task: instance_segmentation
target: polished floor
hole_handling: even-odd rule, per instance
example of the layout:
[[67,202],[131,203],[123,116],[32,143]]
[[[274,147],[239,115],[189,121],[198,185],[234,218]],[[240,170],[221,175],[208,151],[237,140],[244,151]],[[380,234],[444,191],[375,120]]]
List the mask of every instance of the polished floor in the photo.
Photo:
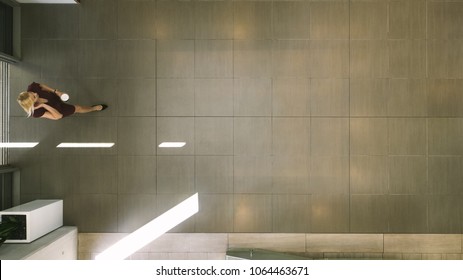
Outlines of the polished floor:
[[[200,194],[200,212],[173,232],[274,233],[462,233],[463,213],[463,1],[387,0],[225,1],[83,0],[81,5],[22,5],[22,62],[11,68],[11,108],[10,141],[40,141],[38,147],[27,150],[10,150],[10,163],[21,168],[21,200],[25,202],[40,198],[63,198],[65,225],[77,225],[80,232],[130,232],[195,192]],[[14,99],[33,81],[44,83],[70,94],[70,103],[85,105],[106,103],[110,108],[103,112],[74,116],[58,121],[27,119]],[[60,142],[115,142],[111,149],[55,149]],[[179,149],[161,149],[158,144],[165,141],[185,141],[187,146]]]

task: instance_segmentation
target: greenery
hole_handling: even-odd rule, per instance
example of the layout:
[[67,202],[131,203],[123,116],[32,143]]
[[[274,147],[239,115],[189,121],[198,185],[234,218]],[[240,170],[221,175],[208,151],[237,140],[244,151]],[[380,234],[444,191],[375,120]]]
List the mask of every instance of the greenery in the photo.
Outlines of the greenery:
[[20,223],[19,222],[15,217],[7,216],[3,216],[0,225],[0,246],[8,239],[9,239],[12,234],[20,227]]

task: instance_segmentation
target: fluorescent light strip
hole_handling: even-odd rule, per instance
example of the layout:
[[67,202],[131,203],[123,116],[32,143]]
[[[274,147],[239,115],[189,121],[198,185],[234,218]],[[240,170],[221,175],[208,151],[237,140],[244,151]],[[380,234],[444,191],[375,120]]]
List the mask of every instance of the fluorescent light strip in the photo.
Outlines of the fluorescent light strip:
[[184,146],[187,144],[184,142],[163,142],[158,146],[161,148],[179,148]]
[[61,143],[56,147],[59,148],[109,148],[115,145],[113,144],[115,143]]
[[156,218],[146,224],[122,239],[95,257],[96,260],[122,260],[128,257],[174,227],[198,212],[199,207],[198,204],[198,193],[197,193],[190,197]]
[[39,142],[10,142],[6,143],[0,143],[0,148],[32,148],[36,146]]

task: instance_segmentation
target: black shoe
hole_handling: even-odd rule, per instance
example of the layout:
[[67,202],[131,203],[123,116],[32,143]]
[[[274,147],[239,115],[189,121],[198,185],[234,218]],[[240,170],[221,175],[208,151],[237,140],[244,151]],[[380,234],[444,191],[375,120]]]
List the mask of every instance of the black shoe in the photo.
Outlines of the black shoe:
[[102,107],[102,109],[98,111],[102,111],[108,108],[108,105],[104,104],[95,104],[97,105],[93,105],[92,107],[101,105]]

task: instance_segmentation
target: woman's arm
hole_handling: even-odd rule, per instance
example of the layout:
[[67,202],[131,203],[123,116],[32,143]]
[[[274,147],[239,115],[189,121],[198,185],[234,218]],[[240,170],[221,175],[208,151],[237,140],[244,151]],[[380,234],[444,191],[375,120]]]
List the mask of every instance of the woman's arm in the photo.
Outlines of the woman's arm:
[[64,116],[60,113],[54,108],[46,104],[41,104],[35,108],[43,108],[47,111],[40,117],[42,118],[46,118],[54,120],[58,120],[62,118]]
[[39,84],[42,90],[47,91],[53,93],[55,93],[59,98],[64,93],[62,92],[57,89],[53,89],[48,86],[44,84]]

